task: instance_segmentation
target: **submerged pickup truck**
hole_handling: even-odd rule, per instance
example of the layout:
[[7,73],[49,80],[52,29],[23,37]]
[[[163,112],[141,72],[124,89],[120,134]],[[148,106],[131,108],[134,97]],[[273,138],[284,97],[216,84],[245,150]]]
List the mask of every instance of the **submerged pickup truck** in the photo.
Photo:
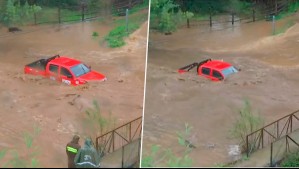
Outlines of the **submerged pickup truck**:
[[230,64],[230,63],[219,60],[217,60],[207,59],[203,61],[198,63],[196,62],[183,67],[178,70],[179,73],[181,74],[189,71],[195,67],[197,68],[197,74],[201,76],[203,76],[214,81],[221,81],[225,79],[229,76],[240,71],[240,69],[238,69]]
[[52,80],[55,80],[64,83],[68,85],[74,85],[74,86],[87,83],[87,82],[96,81],[106,81],[107,79],[104,75],[93,70],[91,70],[91,67],[86,66],[86,65],[78,60],[74,59],[64,56],[55,55],[55,56],[45,59],[41,59],[29,64],[25,65],[24,70],[24,74],[29,74],[43,76]]

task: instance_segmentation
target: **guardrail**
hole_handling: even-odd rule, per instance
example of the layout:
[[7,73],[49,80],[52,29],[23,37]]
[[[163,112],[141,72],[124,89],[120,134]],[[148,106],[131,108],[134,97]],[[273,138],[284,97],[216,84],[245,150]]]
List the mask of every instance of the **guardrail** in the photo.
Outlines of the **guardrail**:
[[131,121],[112,130],[96,138],[96,148],[100,155],[101,156],[105,155],[106,154],[111,153],[118,149],[119,149],[133,141],[141,137],[142,125],[142,116]]
[[249,157],[250,153],[251,153],[259,149],[263,148],[269,144],[270,144],[276,141],[292,132],[296,129],[299,129],[299,110],[296,111],[275,121],[251,133],[246,136],[246,149],[247,157]]

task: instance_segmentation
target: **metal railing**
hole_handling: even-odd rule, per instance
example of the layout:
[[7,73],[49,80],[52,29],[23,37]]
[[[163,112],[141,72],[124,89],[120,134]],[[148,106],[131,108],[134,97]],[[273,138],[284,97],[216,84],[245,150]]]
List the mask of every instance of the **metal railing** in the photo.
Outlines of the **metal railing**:
[[276,141],[292,132],[297,129],[299,129],[299,120],[298,116],[299,114],[299,110],[296,111],[275,121],[251,133],[246,136],[246,149],[247,157],[249,157],[250,153],[251,153],[259,149],[263,148],[269,144],[270,144]]
[[[279,140],[276,142],[272,142],[271,144],[270,151],[270,167],[273,167],[278,163],[284,158],[286,154],[291,153],[292,153],[290,149],[290,143],[293,143],[292,149],[298,148],[297,149],[297,151],[294,152],[296,152],[298,151],[299,145],[298,140],[296,141],[294,136],[295,135],[291,136],[288,134],[287,134],[284,139]],[[279,144],[278,147],[280,148],[276,148],[278,143],[277,142],[283,142],[283,144]],[[282,148],[284,149],[282,151],[278,151]],[[284,145],[286,146],[281,146]]]
[[100,155],[101,156],[105,155],[106,154],[111,153],[123,147],[133,141],[141,137],[142,125],[142,116],[131,121],[112,130],[96,138],[96,148]]

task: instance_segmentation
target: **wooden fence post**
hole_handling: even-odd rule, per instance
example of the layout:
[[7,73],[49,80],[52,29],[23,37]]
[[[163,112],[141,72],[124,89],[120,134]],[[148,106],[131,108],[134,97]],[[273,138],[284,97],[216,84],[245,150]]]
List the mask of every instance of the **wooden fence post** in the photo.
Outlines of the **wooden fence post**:
[[209,19],[210,23],[210,27],[212,27],[212,16],[211,7],[210,9],[210,14]]
[[85,7],[86,6],[82,5],[82,21],[84,21],[84,19]]
[[58,7],[58,21],[60,25],[61,22],[61,13],[60,4]]
[[34,14],[34,24],[37,25],[37,19],[35,11]]
[[253,22],[255,22],[255,9],[253,9],[252,12]]
[[232,25],[234,25],[234,15],[235,15],[233,11],[232,13]]

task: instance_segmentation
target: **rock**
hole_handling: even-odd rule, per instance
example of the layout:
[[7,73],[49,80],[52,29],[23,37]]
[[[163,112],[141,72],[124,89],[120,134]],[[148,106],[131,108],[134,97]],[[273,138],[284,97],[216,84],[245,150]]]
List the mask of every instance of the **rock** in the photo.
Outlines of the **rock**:
[[232,161],[236,161],[240,159],[241,159],[241,153],[240,146],[238,145],[229,145],[229,147],[228,154]]

